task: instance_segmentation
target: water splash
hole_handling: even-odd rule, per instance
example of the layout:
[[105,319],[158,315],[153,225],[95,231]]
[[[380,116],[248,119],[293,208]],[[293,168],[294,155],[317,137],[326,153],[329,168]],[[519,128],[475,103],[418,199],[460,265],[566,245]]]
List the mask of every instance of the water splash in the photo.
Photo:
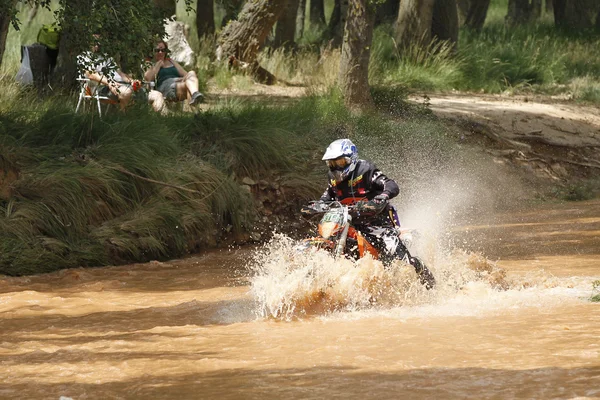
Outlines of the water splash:
[[328,252],[320,250],[300,252],[295,249],[296,242],[285,235],[275,235],[273,239],[255,254],[251,269],[251,292],[257,303],[257,314],[261,317],[270,317],[286,320],[312,315],[321,315],[339,311],[353,311],[376,308],[411,307],[426,304],[435,304],[468,289],[472,291],[478,285],[484,290],[507,290],[511,284],[506,280],[505,272],[480,255],[456,251],[450,254],[431,257],[426,261],[438,282],[436,290],[428,291],[419,283],[414,268],[399,261],[395,262],[391,268],[384,268],[380,262],[367,257],[357,261],[346,259],[334,259]]

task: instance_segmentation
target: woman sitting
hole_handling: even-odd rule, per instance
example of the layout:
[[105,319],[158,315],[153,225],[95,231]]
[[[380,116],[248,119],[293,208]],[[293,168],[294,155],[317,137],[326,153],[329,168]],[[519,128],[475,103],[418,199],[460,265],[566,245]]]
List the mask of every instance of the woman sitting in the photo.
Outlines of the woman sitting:
[[200,104],[203,100],[203,95],[198,90],[198,79],[194,71],[187,72],[182,68],[180,64],[168,57],[168,47],[165,41],[159,41],[154,49],[156,62],[151,68],[146,71],[144,77],[146,81],[155,81],[155,90],[151,90],[148,96],[149,100],[154,110],[158,112],[163,111],[165,100],[174,101],[182,101],[189,98],[189,105]]

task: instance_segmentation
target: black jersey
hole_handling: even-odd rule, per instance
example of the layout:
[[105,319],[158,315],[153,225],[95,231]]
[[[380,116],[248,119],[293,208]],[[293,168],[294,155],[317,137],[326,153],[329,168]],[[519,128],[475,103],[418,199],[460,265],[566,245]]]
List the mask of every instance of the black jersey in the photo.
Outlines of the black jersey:
[[334,200],[341,201],[357,201],[361,199],[371,200],[376,196],[383,193],[388,195],[390,200],[399,194],[399,188],[396,182],[384,175],[375,165],[368,161],[364,160],[358,160],[355,168],[347,179],[341,182],[337,182],[331,172],[328,174],[330,181],[327,188],[321,197],[322,201],[330,201]]

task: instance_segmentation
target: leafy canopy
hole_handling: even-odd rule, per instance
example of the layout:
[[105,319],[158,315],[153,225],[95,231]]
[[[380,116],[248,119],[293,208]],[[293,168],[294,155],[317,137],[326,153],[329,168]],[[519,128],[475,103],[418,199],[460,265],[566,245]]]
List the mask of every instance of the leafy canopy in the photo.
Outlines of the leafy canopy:
[[[54,12],[56,21],[62,31],[61,47],[66,46],[67,54],[73,61],[78,54],[91,49],[96,43],[100,48],[100,52],[104,53],[129,66],[134,74],[138,71],[134,66],[138,65],[152,54],[153,46],[157,40],[165,35],[164,23],[173,16],[167,15],[165,10],[156,5],[154,1],[142,0],[58,0],[58,6]],[[51,9],[51,0],[0,0],[0,12],[6,15],[10,15],[14,27],[18,30],[20,23],[17,17],[16,10],[17,1]],[[192,11],[191,0],[183,0],[186,4],[186,10]]]

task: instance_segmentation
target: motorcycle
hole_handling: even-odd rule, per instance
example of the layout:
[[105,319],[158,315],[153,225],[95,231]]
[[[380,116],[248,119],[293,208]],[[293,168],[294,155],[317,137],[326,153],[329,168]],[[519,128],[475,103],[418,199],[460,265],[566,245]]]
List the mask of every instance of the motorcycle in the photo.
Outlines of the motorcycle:
[[[389,265],[392,260],[389,255],[382,254],[376,245],[371,238],[367,238],[362,232],[355,228],[355,224],[363,219],[372,217],[382,212],[386,205],[369,201],[360,201],[353,203],[346,203],[337,201],[329,202],[316,201],[302,208],[301,213],[307,217],[322,215],[317,230],[319,236],[303,239],[297,250],[304,251],[315,248],[329,251],[336,257],[347,256],[357,260],[369,254],[375,259],[381,260],[385,265]],[[414,231],[396,226],[395,231],[399,241],[398,246],[402,255],[394,258],[399,258],[413,266],[419,276],[421,283],[425,285],[428,290],[435,286],[435,279],[427,267],[417,258],[411,256],[406,248],[405,243],[411,240]]]

